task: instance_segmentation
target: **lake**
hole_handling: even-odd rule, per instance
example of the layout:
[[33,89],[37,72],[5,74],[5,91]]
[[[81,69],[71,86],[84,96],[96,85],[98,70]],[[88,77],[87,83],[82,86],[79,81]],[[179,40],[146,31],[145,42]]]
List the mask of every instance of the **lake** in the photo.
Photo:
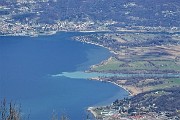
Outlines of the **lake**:
[[109,104],[118,98],[123,98],[128,96],[127,92],[121,88],[109,83],[104,83],[97,81],[91,81],[86,79],[63,77],[65,76],[57,77],[50,76],[58,74],[65,72],[73,72],[87,70],[91,65],[99,63],[104,60],[111,56],[111,54],[107,49],[93,45],[83,43],[71,40],[72,36],[84,34],[89,34],[87,33],[78,33],[72,32],[68,33],[64,32],[60,32],[55,35],[49,36],[30,37],[10,36],[7,37],[3,36],[0,37],[0,101],[5,97],[8,101],[12,101],[11,100],[17,104],[21,104],[22,108],[22,115],[27,118],[28,114],[30,120],[50,120],[54,110],[58,115],[65,114],[72,120],[81,120],[85,119],[86,115],[86,109],[91,106],[104,105]]

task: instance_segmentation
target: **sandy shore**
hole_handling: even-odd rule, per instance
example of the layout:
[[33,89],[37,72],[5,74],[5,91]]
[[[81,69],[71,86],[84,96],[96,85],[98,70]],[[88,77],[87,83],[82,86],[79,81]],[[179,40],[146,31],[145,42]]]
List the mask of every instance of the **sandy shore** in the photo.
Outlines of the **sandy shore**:
[[[117,54],[119,53],[117,53],[110,48],[108,47],[106,47],[100,44],[89,41],[87,42],[86,40],[85,42],[83,41],[79,41],[82,42],[83,42],[85,43],[94,45],[102,47],[107,49],[112,53],[116,55]],[[78,41],[80,40],[75,40]]]
[[133,96],[138,94],[142,92],[141,90],[133,86],[127,86],[119,84],[115,82],[109,81],[104,81],[98,77],[94,77],[96,78],[92,78],[89,80],[95,80],[103,82],[107,82],[115,85],[121,88],[122,88],[128,92],[130,96]]
[[128,92],[130,96],[132,96],[136,94],[136,92],[129,90],[128,87],[126,87],[116,83],[117,82],[106,81],[108,82],[116,85],[121,88],[122,88]]

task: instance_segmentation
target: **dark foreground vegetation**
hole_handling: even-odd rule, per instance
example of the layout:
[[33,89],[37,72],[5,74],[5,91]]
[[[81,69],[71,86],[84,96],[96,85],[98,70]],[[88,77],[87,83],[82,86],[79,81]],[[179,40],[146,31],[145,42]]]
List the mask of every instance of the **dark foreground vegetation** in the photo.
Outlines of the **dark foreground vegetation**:
[[[15,104],[17,103],[10,102],[8,103],[6,99],[5,99],[1,101],[0,104],[0,120],[29,120],[31,119],[29,114],[28,116],[23,116],[21,109],[21,105]],[[50,120],[69,120],[69,119],[66,114],[65,116],[64,114],[59,117],[57,113],[55,111],[54,113],[53,111],[52,116]]]
[[13,103],[14,102],[7,103],[6,99],[5,99],[1,102],[0,107],[0,112],[1,116],[0,119],[3,120],[21,120],[22,119],[21,116],[21,107]]

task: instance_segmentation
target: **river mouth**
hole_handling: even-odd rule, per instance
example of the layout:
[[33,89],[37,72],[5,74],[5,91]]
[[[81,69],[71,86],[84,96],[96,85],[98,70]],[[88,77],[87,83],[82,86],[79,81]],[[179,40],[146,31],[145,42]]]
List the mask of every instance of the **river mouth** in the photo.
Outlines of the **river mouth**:
[[64,76],[65,77],[79,79],[77,78],[82,79],[88,79],[102,77],[113,77],[128,78],[135,77],[140,78],[144,77],[142,78],[154,78],[152,77],[161,78],[176,78],[180,77],[180,74],[168,73],[170,74],[120,74],[106,73],[92,72],[76,71],[74,72],[63,72],[59,74],[51,75],[51,77],[60,77]]
[[80,34],[82,33],[67,33],[63,32],[55,35],[50,36],[28,37],[17,37],[13,36],[9,37],[7,36],[1,37],[0,44],[0,95],[1,101],[4,97],[9,101],[13,101],[18,104],[21,104],[22,108],[23,116],[25,117],[29,116],[29,119],[34,120],[47,120],[51,118],[53,111],[57,112],[59,116],[62,114],[67,114],[70,119],[75,120],[80,120],[84,118],[86,114],[86,109],[91,106],[110,103],[117,98],[123,98],[128,96],[128,93],[124,90],[114,85],[110,84],[103,84],[97,81],[90,81],[85,78],[70,78],[63,76],[57,78],[55,77],[50,77],[55,73],[61,73],[64,71],[70,72],[77,71],[83,71],[88,69],[92,64],[97,64],[111,56],[111,54],[108,50],[101,47],[96,46],[70,40],[71,36]]

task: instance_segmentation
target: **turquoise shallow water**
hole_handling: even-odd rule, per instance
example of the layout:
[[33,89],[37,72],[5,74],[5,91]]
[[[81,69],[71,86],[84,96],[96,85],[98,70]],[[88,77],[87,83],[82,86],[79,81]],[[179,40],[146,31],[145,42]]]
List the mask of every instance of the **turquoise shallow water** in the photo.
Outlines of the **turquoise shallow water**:
[[103,83],[96,81],[91,81],[83,78],[83,74],[79,74],[80,77],[78,78],[63,76],[53,77],[50,75],[56,75],[63,72],[72,73],[78,71],[82,71],[88,69],[90,65],[96,64],[107,58],[111,55],[106,49],[92,45],[85,44],[78,42],[70,40],[70,37],[76,35],[83,34],[85,33],[60,33],[50,36],[41,36],[36,38],[26,37],[0,37],[0,99],[6,98],[9,102],[11,100],[17,103],[20,103],[22,107],[22,112],[24,117],[30,116],[30,120],[49,120],[53,111],[56,111],[59,115],[63,113],[68,115],[71,120],[82,120],[86,115],[86,111],[87,107],[97,105],[103,105],[108,104],[118,98],[122,98],[127,97],[128,93],[122,89],[112,84],[107,83]]
[[78,71],[74,71],[76,72],[63,72],[59,74],[51,75],[51,77],[62,77],[62,76],[70,78],[83,79],[89,79],[99,77],[115,77],[113,76],[125,78],[132,77],[157,77],[161,78],[166,77],[180,77],[180,74],[171,73],[167,74],[120,74],[106,73],[90,72]]

